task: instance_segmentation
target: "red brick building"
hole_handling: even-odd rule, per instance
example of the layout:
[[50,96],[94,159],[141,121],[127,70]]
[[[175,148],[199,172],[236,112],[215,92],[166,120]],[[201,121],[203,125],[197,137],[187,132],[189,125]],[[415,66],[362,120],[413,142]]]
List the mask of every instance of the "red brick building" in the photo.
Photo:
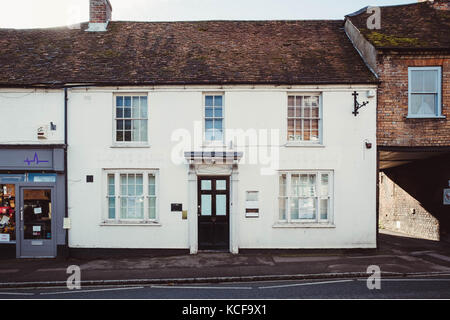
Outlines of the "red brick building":
[[427,239],[439,240],[450,235],[450,205],[444,205],[444,189],[450,189],[450,0],[434,0],[405,5],[370,8],[365,8],[346,17],[345,28],[347,34],[367,64],[377,76],[379,80],[377,121],[377,139],[380,175],[379,180],[379,221],[380,227]]

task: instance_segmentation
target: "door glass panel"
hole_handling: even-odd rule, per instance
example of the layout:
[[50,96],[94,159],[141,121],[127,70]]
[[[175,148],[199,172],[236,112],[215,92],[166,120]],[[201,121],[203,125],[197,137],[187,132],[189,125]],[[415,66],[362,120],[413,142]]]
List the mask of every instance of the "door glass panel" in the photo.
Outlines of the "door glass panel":
[[217,180],[216,183],[216,190],[226,190],[226,180]]
[[216,195],[216,215],[219,216],[226,216],[226,206],[227,200],[226,195]]
[[211,190],[212,184],[211,185],[211,180],[202,180],[201,183],[201,189],[204,190]]
[[52,239],[51,221],[52,217],[52,208],[51,189],[23,189],[23,208],[24,238],[25,240],[40,239]]
[[16,241],[15,234],[15,207],[16,200],[15,189],[15,184],[0,184],[0,243],[12,241]]
[[212,196],[210,195],[202,195],[201,198],[201,215],[204,216],[211,216],[212,214]]

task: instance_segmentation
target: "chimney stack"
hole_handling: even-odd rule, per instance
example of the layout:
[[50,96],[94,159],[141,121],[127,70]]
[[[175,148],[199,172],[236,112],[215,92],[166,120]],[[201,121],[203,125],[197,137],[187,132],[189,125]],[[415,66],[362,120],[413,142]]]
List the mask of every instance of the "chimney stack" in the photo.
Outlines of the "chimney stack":
[[109,0],[90,0],[90,17],[89,26],[86,31],[97,32],[103,32],[107,30],[107,26],[112,17],[112,7]]

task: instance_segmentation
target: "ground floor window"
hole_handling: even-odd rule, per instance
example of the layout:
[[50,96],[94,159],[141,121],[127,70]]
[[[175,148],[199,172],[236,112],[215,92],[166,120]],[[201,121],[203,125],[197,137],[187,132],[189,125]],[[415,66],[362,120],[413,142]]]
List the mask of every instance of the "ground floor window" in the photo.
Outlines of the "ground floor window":
[[0,184],[0,243],[5,243],[12,242],[16,240],[15,224],[16,200],[16,189],[14,184]]
[[298,172],[281,172],[279,176],[279,220],[283,222],[304,222],[308,223],[331,222],[332,216],[332,189],[333,171],[319,171],[317,172],[303,171]]
[[124,171],[114,172],[108,171],[106,174],[106,181],[107,189],[106,193],[107,203],[107,221],[112,223],[117,222],[156,222],[158,217],[157,204],[158,197],[157,192],[157,171]]

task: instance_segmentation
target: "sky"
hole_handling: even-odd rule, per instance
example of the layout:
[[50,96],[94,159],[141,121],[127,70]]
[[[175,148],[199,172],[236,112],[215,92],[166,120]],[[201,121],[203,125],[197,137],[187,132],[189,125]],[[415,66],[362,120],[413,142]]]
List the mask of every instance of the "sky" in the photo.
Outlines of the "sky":
[[[113,8],[113,20],[126,21],[182,21],[205,20],[280,20],[303,19],[342,19],[346,15],[369,5],[373,6],[394,5],[416,2],[414,0],[110,0]],[[89,20],[89,0],[0,0],[0,28],[35,28],[65,26]]]

